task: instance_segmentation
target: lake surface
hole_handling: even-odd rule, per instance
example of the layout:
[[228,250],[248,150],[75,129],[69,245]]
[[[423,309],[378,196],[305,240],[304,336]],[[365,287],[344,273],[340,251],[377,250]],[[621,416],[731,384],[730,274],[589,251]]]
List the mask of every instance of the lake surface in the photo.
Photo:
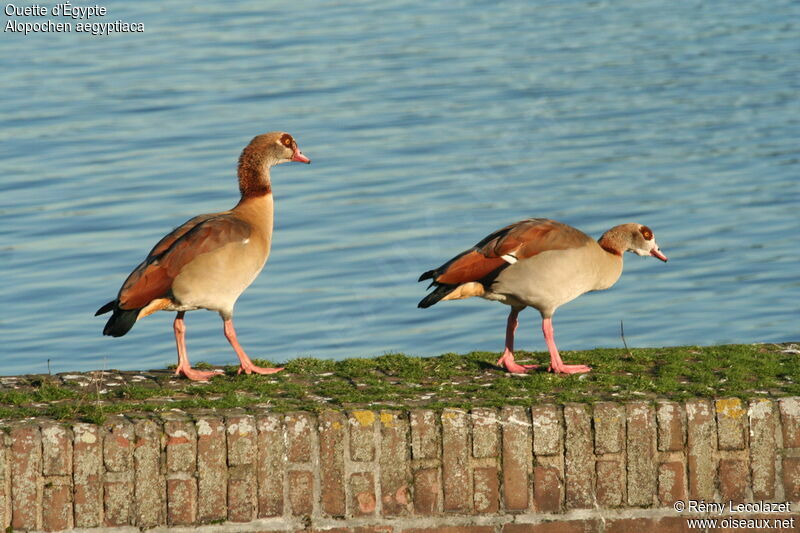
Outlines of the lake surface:
[[[240,151],[254,135],[275,129],[291,132],[313,165],[285,164],[272,170],[277,217],[271,258],[260,276],[239,300],[235,321],[241,342],[251,356],[280,361],[301,356],[336,359],[398,351],[418,355],[502,349],[507,307],[477,299],[416,309],[426,290],[415,279],[504,225],[531,216],[551,217],[577,227],[595,237],[617,223],[635,221],[651,226],[670,263],[626,255],[625,273],[613,289],[585,296],[561,308],[553,321],[561,350],[621,346],[620,320],[629,346],[799,341],[800,337],[800,103],[800,4],[787,1],[710,2],[402,2],[156,2],[141,2],[108,1],[106,21],[144,22],[146,32],[100,36],[73,33],[3,34],[0,115],[0,374],[54,371],[159,368],[176,361],[170,313],[153,314],[119,340],[101,336],[106,317],[93,317],[158,239],[193,215],[232,208],[238,198],[234,168]],[[187,314],[187,343],[192,362],[236,363],[216,313]],[[522,313],[517,348],[544,351],[537,311]]]

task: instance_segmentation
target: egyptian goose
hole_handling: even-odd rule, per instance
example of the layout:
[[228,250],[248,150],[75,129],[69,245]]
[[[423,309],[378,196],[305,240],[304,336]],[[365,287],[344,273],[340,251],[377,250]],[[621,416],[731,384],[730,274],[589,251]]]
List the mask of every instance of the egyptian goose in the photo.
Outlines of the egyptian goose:
[[556,309],[584,293],[611,287],[621,275],[623,267],[623,253],[629,251],[641,256],[652,255],[665,262],[667,258],[660,250],[650,229],[640,224],[631,223],[615,226],[603,234],[599,241],[570,226],[549,219],[533,218],[512,224],[493,233],[436,269],[425,272],[418,281],[431,279],[434,290],[419,302],[418,307],[427,308],[442,300],[453,300],[477,296],[509,305],[511,309],[507,322],[505,351],[497,363],[513,373],[525,373],[539,365],[521,365],[514,362],[513,345],[519,312],[528,306],[536,308],[542,316],[542,329],[551,359],[548,371],[570,374],[591,371],[587,365],[564,365],[556,346],[551,318]]
[[113,311],[103,331],[104,335],[118,337],[127,333],[137,320],[160,310],[175,311],[174,331],[178,354],[176,373],[192,380],[206,380],[220,371],[202,371],[191,368],[186,351],[184,317],[186,311],[205,309],[219,312],[224,324],[224,334],[240,360],[239,372],[265,374],[277,373],[283,368],[264,368],[254,365],[237,341],[232,319],[234,305],[239,296],[255,280],[269,256],[273,226],[273,200],[269,170],[272,166],[291,161],[310,163],[310,159],[301,153],[292,135],[282,132],[271,132],[255,137],[242,152],[238,165],[238,177],[241,199],[232,210],[196,216],[174,230],[159,241],[140,265],[136,267],[123,284],[116,299],[99,308],[95,316]]

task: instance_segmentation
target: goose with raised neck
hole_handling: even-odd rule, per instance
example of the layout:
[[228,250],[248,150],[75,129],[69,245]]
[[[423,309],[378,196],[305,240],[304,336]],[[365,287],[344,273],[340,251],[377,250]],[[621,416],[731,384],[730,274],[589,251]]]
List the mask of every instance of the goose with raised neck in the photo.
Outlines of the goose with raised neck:
[[253,363],[238,342],[232,319],[235,302],[261,271],[269,256],[273,226],[273,203],[270,168],[291,161],[310,163],[310,159],[301,153],[293,136],[284,132],[272,132],[257,136],[245,147],[239,159],[238,178],[241,197],[236,206],[227,211],[196,216],[175,229],[160,240],[125,280],[116,298],[100,308],[95,315],[113,312],[102,331],[106,335],[118,337],[126,334],[138,320],[161,310],[177,312],[173,325],[178,355],[176,374],[194,380],[206,380],[219,372],[198,370],[191,367],[186,350],[184,316],[187,311],[205,309],[218,312],[223,321],[223,332],[240,360],[239,372],[265,374],[277,373],[282,368],[261,368]]

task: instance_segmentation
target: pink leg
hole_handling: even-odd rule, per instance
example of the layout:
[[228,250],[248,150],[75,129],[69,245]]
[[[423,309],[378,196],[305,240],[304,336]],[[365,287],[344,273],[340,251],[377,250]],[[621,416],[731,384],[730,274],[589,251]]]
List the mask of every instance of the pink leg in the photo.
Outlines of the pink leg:
[[178,312],[173,325],[178,353],[178,364],[175,373],[176,376],[183,376],[195,381],[206,381],[221,372],[217,370],[213,371],[203,371],[192,369],[188,358],[185,340],[185,331],[184,316],[185,312]]
[[538,365],[520,365],[515,362],[513,352],[514,337],[518,324],[518,315],[520,310],[512,308],[508,317],[504,352],[500,359],[495,363],[499,366],[504,366],[506,370],[512,373],[525,373],[532,369],[538,368]]
[[551,358],[551,363],[548,371],[556,373],[564,373],[568,374],[589,372],[591,368],[585,365],[567,365],[563,363],[555,343],[551,318],[544,318],[542,322],[542,329]]
[[224,321],[224,332],[227,339],[235,351],[240,361],[240,367],[237,373],[240,374],[243,372],[250,374],[254,372],[258,374],[274,374],[284,369],[282,368],[264,368],[256,366],[250,359],[241,347],[237,339],[234,327],[231,318]]

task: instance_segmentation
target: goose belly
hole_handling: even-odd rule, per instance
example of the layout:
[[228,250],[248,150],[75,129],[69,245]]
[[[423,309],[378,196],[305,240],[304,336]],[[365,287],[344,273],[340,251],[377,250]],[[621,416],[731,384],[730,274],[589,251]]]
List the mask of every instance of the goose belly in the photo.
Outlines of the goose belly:
[[556,308],[576,298],[582,294],[596,288],[598,277],[597,267],[586,253],[584,248],[574,250],[559,250],[543,252],[533,257],[521,260],[503,270],[489,289],[492,294],[501,296],[512,302],[518,302],[535,308],[547,316],[551,315]]
[[258,250],[247,249],[252,244],[236,242],[227,244],[209,253],[199,255],[184,267],[173,282],[172,293],[177,305],[186,310],[200,308],[230,313],[236,301],[241,294],[257,277],[267,260],[268,249],[262,253]]

